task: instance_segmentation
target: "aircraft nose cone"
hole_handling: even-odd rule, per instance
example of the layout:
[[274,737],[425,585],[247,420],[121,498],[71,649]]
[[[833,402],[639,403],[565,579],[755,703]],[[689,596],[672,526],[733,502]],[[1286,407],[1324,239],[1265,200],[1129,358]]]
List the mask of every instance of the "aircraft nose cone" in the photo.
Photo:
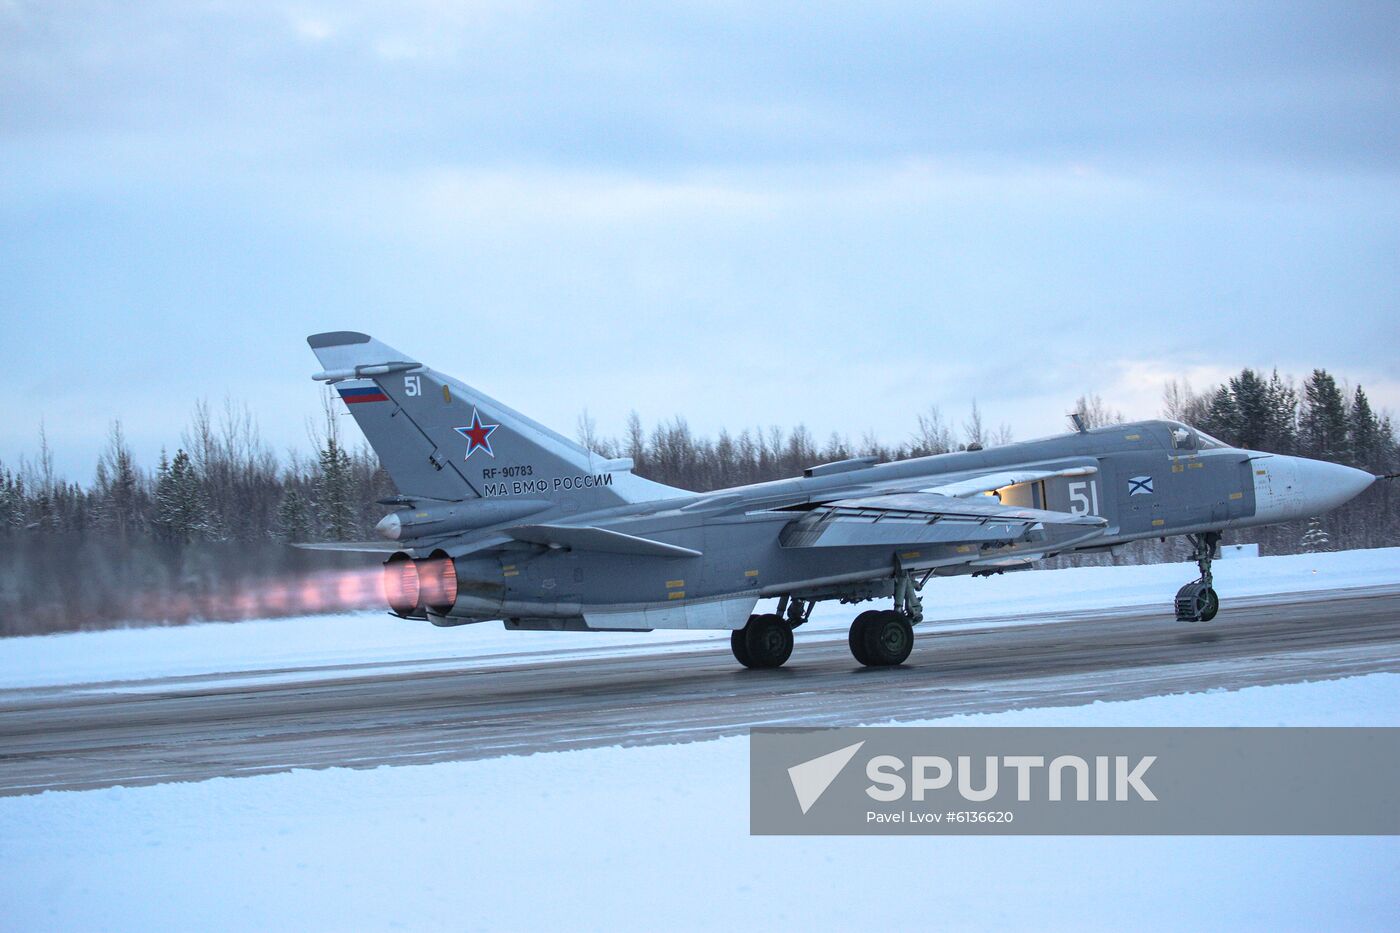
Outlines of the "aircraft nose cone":
[[376,532],[383,537],[390,540],[398,540],[402,530],[402,523],[398,513],[391,513],[380,520],[376,526]]
[[1318,514],[1338,507],[1361,493],[1375,481],[1376,477],[1365,471],[1334,463],[1303,458],[1295,458],[1295,465],[1297,482],[1308,510],[1307,515]]

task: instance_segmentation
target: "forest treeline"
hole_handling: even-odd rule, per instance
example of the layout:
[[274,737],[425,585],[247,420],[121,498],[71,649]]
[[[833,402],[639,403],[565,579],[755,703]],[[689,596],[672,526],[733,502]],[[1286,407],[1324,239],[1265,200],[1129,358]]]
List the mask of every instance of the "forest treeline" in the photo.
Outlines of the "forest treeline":
[[[14,465],[0,464],[0,636],[130,624],[268,614],[268,604],[245,598],[248,593],[288,587],[298,580],[329,579],[327,571],[376,567],[378,557],[297,550],[290,542],[367,540],[386,509],[376,501],[396,493],[372,451],[362,443],[346,444],[335,403],[327,398],[311,455],[278,458],[263,441],[248,409],[228,402],[216,415],[206,403],[196,404],[189,423],[152,470],[137,464],[119,423],[112,426],[90,483],[59,477],[41,427],[37,456]],[[833,435],[819,442],[805,427],[721,431],[713,437],[694,433],[680,417],[646,428],[634,412],[622,437],[602,437],[586,413],[579,418],[578,440],[607,457],[631,457],[639,474],[666,484],[700,491],[791,476],[816,463],[859,456],[896,460],[1012,441],[1007,427],[988,428],[975,404],[966,420],[954,424],[933,407],[914,418],[908,438],[895,443]],[[1321,369],[1302,383],[1246,369],[1225,384],[1197,393],[1181,382],[1166,386],[1162,414],[1195,425],[1229,444],[1331,460],[1381,473],[1394,472],[1400,459],[1392,420],[1374,411],[1361,387],[1349,391]],[[1246,532],[1267,554],[1324,548],[1376,547],[1400,543],[1400,531],[1389,483],[1381,483],[1346,507],[1320,520]],[[1147,541],[1109,559],[1138,562],[1182,557],[1180,546]],[[1124,420],[1094,395],[1085,395],[1074,406],[1091,426]],[[286,612],[334,602],[287,600]]]

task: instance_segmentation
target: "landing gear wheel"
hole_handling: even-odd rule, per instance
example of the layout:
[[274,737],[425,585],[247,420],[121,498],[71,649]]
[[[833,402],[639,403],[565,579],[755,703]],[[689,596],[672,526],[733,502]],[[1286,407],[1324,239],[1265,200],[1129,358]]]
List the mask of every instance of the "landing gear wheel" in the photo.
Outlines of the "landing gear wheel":
[[864,665],[873,667],[898,665],[904,662],[910,654],[913,644],[912,626],[902,613],[888,610],[862,613],[852,625],[850,641],[853,656]]
[[1213,588],[1212,565],[1221,536],[1219,532],[1206,532],[1188,536],[1193,544],[1193,558],[1197,564],[1200,574],[1198,579],[1182,587],[1175,596],[1176,620],[1190,622],[1210,622],[1216,615],[1219,608],[1219,600]]
[[747,647],[746,636],[746,629],[731,630],[731,649],[736,660],[747,668],[753,667]]
[[851,624],[848,643],[853,656],[861,665],[870,666],[872,662],[866,648],[867,631],[876,618],[883,614],[877,610],[868,610],[859,614]]
[[756,615],[750,617],[745,627],[731,632],[731,647],[735,657],[745,667],[756,669],[779,667],[787,661],[793,649],[793,638],[792,627],[779,615]]
[[1176,616],[1179,621],[1196,622],[1209,622],[1217,615],[1219,607],[1218,596],[1212,587],[1200,581],[1184,585],[1178,592],[1175,600]]

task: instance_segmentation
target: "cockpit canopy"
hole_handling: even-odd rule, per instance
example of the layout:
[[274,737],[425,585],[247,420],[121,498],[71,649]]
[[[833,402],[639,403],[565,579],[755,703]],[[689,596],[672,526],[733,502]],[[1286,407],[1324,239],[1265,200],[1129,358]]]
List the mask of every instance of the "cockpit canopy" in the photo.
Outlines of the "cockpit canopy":
[[1180,422],[1172,421],[1166,421],[1171,446],[1173,450],[1188,451],[1194,451],[1226,448],[1230,446],[1212,436]]

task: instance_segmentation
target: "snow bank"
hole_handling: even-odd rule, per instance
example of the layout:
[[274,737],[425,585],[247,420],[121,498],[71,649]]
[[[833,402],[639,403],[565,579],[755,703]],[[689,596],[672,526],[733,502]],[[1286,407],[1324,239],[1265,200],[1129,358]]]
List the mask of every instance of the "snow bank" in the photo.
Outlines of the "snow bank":
[[[747,835],[747,740],[727,739],[679,746],[596,749],[430,766],[325,771],[0,799],[0,925],[7,929],[688,929],[964,928],[968,927],[1274,929],[1392,927],[1400,913],[1400,838],[755,838]],[[1400,674],[1378,674],[1354,679],[942,720],[965,725],[1400,725]]]
[[[550,657],[583,657],[631,651],[647,653],[689,649],[729,637],[725,632],[587,633],[506,632],[498,622],[440,630],[425,622],[400,620],[383,613],[357,614],[120,630],[0,639],[0,688],[50,685],[231,672],[266,671],[319,666],[438,661],[462,668]],[[999,619],[1006,624],[1055,621],[1056,616],[1118,608],[1155,607],[1168,614],[1175,589],[1195,576],[1193,565],[1166,564],[1023,572],[988,578],[935,579],[925,589],[926,615],[936,627]],[[1218,561],[1214,572],[1225,612],[1233,599],[1400,582],[1400,548]],[[801,636],[817,631],[843,631],[849,624],[853,607],[822,603]]]

